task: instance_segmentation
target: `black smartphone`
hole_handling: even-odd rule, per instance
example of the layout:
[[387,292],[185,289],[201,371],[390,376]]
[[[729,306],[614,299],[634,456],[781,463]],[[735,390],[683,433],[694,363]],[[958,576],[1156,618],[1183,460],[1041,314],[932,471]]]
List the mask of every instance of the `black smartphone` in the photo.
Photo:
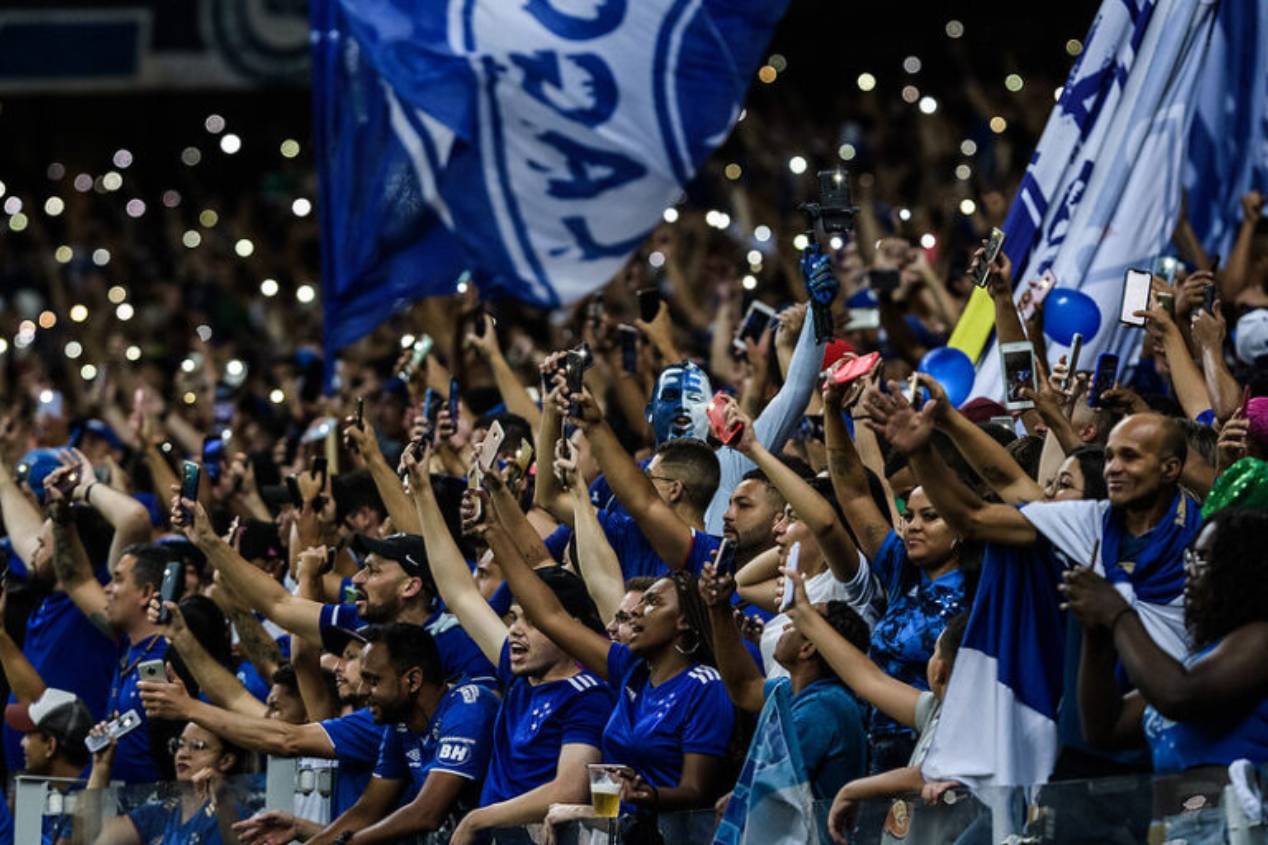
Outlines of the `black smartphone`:
[[1082,349],[1083,339],[1082,334],[1076,332],[1072,337],[1068,359],[1068,367],[1067,374],[1062,383],[1062,388],[1068,390],[1070,386],[1074,381]]
[[358,397],[356,403],[355,420],[356,418],[356,426],[360,429],[364,429],[364,397]]
[[161,624],[168,624],[171,620],[171,611],[162,605],[168,602],[177,602],[183,593],[185,577],[185,567],[182,561],[170,561],[165,565],[164,574],[159,593],[160,606],[157,620]]
[[659,311],[662,299],[659,288],[645,288],[637,291],[637,296],[641,320],[647,324],[654,320]]
[[636,327],[621,323],[618,328],[618,333],[620,340],[622,367],[623,371],[629,374],[638,374],[638,349],[639,331]]
[[442,399],[433,388],[426,388],[422,404],[422,412],[425,425],[425,439],[430,439],[434,431],[437,420]]
[[448,403],[447,409],[451,424],[456,428],[457,427],[460,411],[459,403],[460,397],[460,384],[459,379],[455,377],[451,377],[449,384]]
[[474,321],[473,333],[478,337],[483,337],[486,330],[486,311],[482,303],[476,309],[473,316]]
[[583,388],[583,380],[587,356],[583,347],[569,351],[566,356],[565,371],[567,387],[570,397],[570,415],[575,416],[579,411],[579,403],[578,398]]
[[867,272],[868,284],[879,300],[888,300],[899,286],[901,281],[900,272],[895,269],[874,269]]
[[1116,382],[1119,360],[1118,355],[1111,353],[1102,353],[1098,358],[1088,392],[1088,403],[1090,407],[1101,407],[1102,395],[1114,386]]
[[1214,314],[1214,310],[1217,291],[1215,284],[1209,284],[1204,288],[1203,295],[1204,293],[1203,308],[1210,314]]
[[285,478],[285,485],[292,504],[296,509],[302,509],[304,503],[297,479],[294,475],[290,475]]
[[322,489],[326,487],[328,468],[328,460],[323,456],[313,457],[311,468],[313,474],[319,477]]
[[851,230],[856,209],[852,207],[849,178],[848,173],[840,169],[818,171],[820,195],[819,219],[826,234],[844,233]]
[[735,575],[736,542],[728,538],[723,537],[716,551],[715,562],[716,571],[718,575]]
[[1005,238],[1004,232],[997,228],[992,228],[984,247],[984,253],[974,275],[974,285],[985,288],[987,286],[991,270],[991,266],[997,257]]
[[[197,501],[200,476],[200,467],[196,462],[185,460],[182,465],[182,475],[180,491],[181,500]],[[186,520],[192,518],[192,514],[186,508],[185,513]]]

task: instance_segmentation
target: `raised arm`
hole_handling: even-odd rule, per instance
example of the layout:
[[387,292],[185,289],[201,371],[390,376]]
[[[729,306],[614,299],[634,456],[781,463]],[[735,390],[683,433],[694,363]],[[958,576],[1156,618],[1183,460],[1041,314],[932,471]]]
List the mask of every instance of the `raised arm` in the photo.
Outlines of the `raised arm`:
[[1239,410],[1242,399],[1242,388],[1228,368],[1223,355],[1226,325],[1218,302],[1212,314],[1201,308],[1194,314],[1191,331],[1200,351],[1201,366],[1208,397],[1217,419],[1227,421]]
[[[271,576],[242,558],[231,545],[216,535],[202,506],[189,500],[180,500],[179,504],[174,502],[172,517],[193,544],[200,549],[231,589],[255,610],[262,613],[280,627],[314,642],[320,642],[320,623],[321,605],[293,595]],[[181,509],[181,505],[194,516],[188,521]]]
[[623,575],[619,561],[600,524],[597,512],[578,474],[575,449],[569,441],[560,439],[553,471],[566,477],[574,503],[577,564],[588,591],[595,603],[601,619],[607,621],[615,616],[625,592]]
[[95,627],[112,640],[116,638],[116,633],[108,618],[106,611],[108,600],[103,587],[94,576],[90,562],[71,521],[69,507],[60,497],[60,492],[54,489],[50,491],[53,536],[52,563],[54,573],[61,588]]
[[737,590],[742,599],[772,613],[778,612],[777,588],[780,582],[780,549],[776,546],[759,553],[738,570],[734,578]]
[[[201,690],[212,703],[240,715],[264,718],[267,713],[268,707],[252,695],[230,671],[211,656],[186,624],[178,605],[169,601],[166,605],[171,614],[171,621],[163,633],[180,656]],[[149,613],[152,622],[158,619],[158,600],[153,599]]]
[[18,557],[29,566],[31,562],[36,556],[44,526],[44,519],[33,502],[19,487],[7,462],[0,460],[0,511],[3,515],[4,527]]
[[420,533],[414,506],[404,489],[395,467],[391,467],[380,450],[375,432],[365,420],[359,426],[354,418],[346,419],[343,434],[346,447],[360,454],[380,496],[396,530],[416,534]]
[[81,452],[74,450],[74,455],[79,465],[80,480],[71,497],[92,507],[114,528],[107,564],[112,569],[124,549],[133,544],[148,542],[152,534],[149,511],[134,498],[97,481],[91,465]]
[[420,460],[408,455],[404,460],[410,473],[412,493],[430,568],[441,597],[449,611],[455,615],[464,629],[494,666],[498,666],[508,629],[480,593],[463,556],[452,536],[438,505],[427,470],[430,454],[429,448]]
[[1243,214],[1233,247],[1230,253],[1220,280],[1220,299],[1233,303],[1251,281],[1251,260],[1253,252],[1252,247],[1258,225],[1263,213],[1264,199],[1260,192],[1252,190],[1243,196],[1241,202]]
[[786,309],[780,315],[775,341],[778,349],[793,348],[782,386],[753,423],[757,440],[772,452],[779,453],[803,416],[814,390],[823,359],[825,344],[816,343],[813,320],[809,318],[807,305],[803,303]]
[[[9,634],[6,628],[0,623],[0,663],[11,690],[19,702],[28,703],[38,699],[43,693],[46,687],[38,672]],[[0,621],[4,618],[7,601],[7,591],[0,592]]]
[[709,618],[717,667],[732,701],[736,707],[755,715],[764,706],[764,678],[745,647],[736,622],[730,599],[734,588],[734,580],[727,574],[718,575],[714,565],[710,563],[704,565],[698,586],[701,595],[709,610]]
[[494,377],[495,384],[507,410],[525,419],[535,435],[541,429],[541,413],[501,351],[493,318],[487,313],[483,315],[483,335],[468,334],[464,340],[465,344],[475,349],[488,365]]
[[845,393],[829,379],[824,392],[824,415],[825,443],[831,480],[839,502],[864,554],[870,559],[874,559],[892,526],[873,501],[862,462],[850,438],[842,417]]
[[[534,479],[534,505],[546,510],[560,522],[568,524],[573,523],[572,500],[564,491],[553,473],[540,471],[540,465]],[[562,436],[562,416],[556,401],[558,388],[550,384],[550,390],[543,400],[540,426],[537,431],[535,441],[536,452],[539,457],[554,454],[555,444]],[[553,353],[542,365],[543,373],[552,372],[561,362],[565,353]]]
[[[617,499],[633,518],[655,552],[671,569],[679,569],[685,565],[694,541],[693,531],[660,496],[652,482],[620,443],[612,429],[603,418],[597,405],[588,391],[583,390],[578,403],[581,415],[576,419],[589,441],[594,455]],[[560,394],[560,402],[567,398]]]
[[1138,311],[1135,315],[1148,317],[1151,333],[1160,333],[1162,346],[1170,373],[1170,378],[1177,400],[1183,408],[1188,419],[1195,420],[1211,408],[1203,375],[1190,355],[1188,346],[1178,326],[1164,309],[1158,308],[1145,311]]
[[563,607],[554,593],[533,571],[498,521],[494,520],[487,530],[486,539],[503,571],[506,582],[522,608],[536,626],[561,648],[601,677],[607,679],[607,659],[610,643],[606,637],[590,629],[570,615]]
[[763,446],[751,433],[748,423],[732,403],[727,407],[728,423],[740,422],[746,426],[737,448],[748,456],[765,474],[767,478],[779,491],[798,517],[811,531],[835,577],[842,582],[849,582],[858,572],[858,551],[830,503],[792,469]]
[[920,691],[888,675],[862,652],[840,635],[809,602],[804,586],[804,576],[799,574],[794,577],[796,597],[788,615],[798,630],[813,644],[827,663],[858,696],[901,724],[914,727],[916,722],[916,707]]
[[962,538],[999,542],[1009,545],[1027,545],[1036,541],[1038,534],[1029,521],[1013,506],[985,502],[956,476],[933,447],[930,440],[934,428],[933,419],[937,402],[931,399],[919,413],[903,400],[895,384],[889,395],[869,391],[867,399],[872,419],[867,423],[881,430],[893,446],[908,455],[917,478],[937,513]]
[[[309,721],[319,721],[336,717],[340,714],[340,703],[337,696],[326,683],[320,663],[321,647],[301,637],[291,637],[290,662],[296,673],[297,682]],[[297,568],[297,593],[298,597],[321,602],[323,594],[321,568],[326,559],[326,547],[318,547],[301,552]]]

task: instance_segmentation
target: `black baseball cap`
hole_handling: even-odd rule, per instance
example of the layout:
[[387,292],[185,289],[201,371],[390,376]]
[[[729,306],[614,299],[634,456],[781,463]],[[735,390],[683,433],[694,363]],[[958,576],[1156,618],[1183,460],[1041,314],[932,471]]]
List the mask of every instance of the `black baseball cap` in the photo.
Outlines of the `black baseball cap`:
[[423,578],[434,589],[434,584],[427,561],[425,545],[421,536],[404,533],[396,533],[382,538],[375,538],[360,534],[354,536],[351,546],[354,551],[361,555],[373,554],[397,562],[411,576]]

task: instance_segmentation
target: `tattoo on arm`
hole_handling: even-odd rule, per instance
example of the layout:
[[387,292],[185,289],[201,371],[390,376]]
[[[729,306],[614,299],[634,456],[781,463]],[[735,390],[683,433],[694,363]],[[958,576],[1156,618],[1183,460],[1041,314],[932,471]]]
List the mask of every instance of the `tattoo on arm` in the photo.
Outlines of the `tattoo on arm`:
[[282,661],[281,651],[277,644],[268,634],[261,623],[251,614],[240,610],[236,610],[230,614],[230,619],[237,631],[242,649],[250,661],[263,672],[275,669]]
[[68,525],[60,523],[54,520],[52,524],[53,528],[54,542],[52,557],[52,564],[56,578],[65,588],[76,584],[91,576],[80,567],[77,554],[78,549],[75,536]]

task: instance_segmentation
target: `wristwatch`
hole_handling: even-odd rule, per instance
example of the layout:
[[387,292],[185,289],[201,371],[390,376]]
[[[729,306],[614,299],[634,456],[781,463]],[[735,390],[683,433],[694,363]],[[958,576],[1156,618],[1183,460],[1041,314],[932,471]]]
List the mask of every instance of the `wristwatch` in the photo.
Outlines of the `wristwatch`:
[[346,830],[339,834],[334,841],[333,845],[347,845],[352,839],[354,835],[354,831]]

